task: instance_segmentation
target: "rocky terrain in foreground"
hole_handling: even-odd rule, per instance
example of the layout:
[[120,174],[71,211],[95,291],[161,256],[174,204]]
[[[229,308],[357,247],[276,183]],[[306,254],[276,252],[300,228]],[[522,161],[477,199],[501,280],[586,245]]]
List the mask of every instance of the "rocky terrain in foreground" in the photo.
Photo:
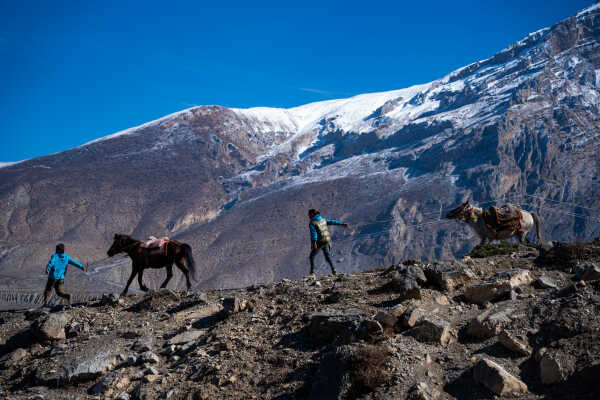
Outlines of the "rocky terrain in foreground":
[[0,312],[0,397],[7,399],[394,399],[482,399],[512,397],[532,399],[543,398],[597,399],[600,392],[600,267],[600,240],[589,243],[569,244],[557,243],[547,251],[509,245],[481,248],[460,260],[426,263],[407,261],[390,267],[334,277],[330,276],[229,290],[187,293],[165,290],[125,297],[108,294],[101,299],[73,305]]

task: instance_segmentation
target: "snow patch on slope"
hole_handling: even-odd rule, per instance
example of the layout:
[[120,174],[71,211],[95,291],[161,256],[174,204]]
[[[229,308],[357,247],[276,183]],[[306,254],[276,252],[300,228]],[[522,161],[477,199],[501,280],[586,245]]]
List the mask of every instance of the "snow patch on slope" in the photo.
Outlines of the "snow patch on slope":
[[595,10],[600,9],[600,2],[597,3],[579,12],[576,16],[578,17],[588,13]]

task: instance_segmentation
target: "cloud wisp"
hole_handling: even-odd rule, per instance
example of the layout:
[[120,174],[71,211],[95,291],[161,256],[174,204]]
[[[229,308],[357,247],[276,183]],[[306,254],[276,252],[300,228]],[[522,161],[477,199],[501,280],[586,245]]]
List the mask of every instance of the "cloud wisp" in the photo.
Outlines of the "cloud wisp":
[[311,88],[298,88],[299,90],[311,93],[314,93],[324,95],[332,95],[335,93],[328,91],[319,89]]

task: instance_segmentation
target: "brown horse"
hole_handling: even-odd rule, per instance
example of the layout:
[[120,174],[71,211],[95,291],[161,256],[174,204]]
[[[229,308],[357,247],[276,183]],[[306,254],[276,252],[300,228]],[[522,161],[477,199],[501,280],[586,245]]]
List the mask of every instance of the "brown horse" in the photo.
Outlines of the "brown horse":
[[125,251],[132,260],[132,272],[121,295],[126,295],[130,285],[135,276],[137,275],[140,288],[144,292],[150,290],[142,283],[143,270],[147,268],[167,268],[167,277],[160,287],[165,288],[173,275],[172,267],[173,263],[185,274],[187,290],[191,288],[190,277],[190,271],[194,279],[195,271],[195,263],[192,254],[192,249],[188,244],[182,243],[172,240],[168,240],[166,251],[155,254],[147,249],[143,249],[141,246],[143,242],[124,234],[115,234],[113,243],[107,253],[109,257]]

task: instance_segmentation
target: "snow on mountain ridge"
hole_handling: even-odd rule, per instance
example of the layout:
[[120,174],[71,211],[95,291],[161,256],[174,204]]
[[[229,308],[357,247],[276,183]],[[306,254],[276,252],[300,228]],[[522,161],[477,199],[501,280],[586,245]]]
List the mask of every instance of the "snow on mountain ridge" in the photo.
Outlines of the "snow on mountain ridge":
[[[437,80],[403,89],[357,95],[353,97],[315,102],[290,108],[255,107],[251,108],[228,108],[246,122],[250,129],[263,136],[263,143],[273,143],[262,157],[272,155],[291,148],[291,143],[310,134],[314,143],[319,130],[326,124],[343,132],[363,133],[372,131],[385,121],[390,125],[389,134],[409,123],[422,122],[428,119],[449,120],[456,126],[466,127],[481,122],[489,122],[495,105],[508,99],[512,94],[512,90],[525,81],[536,77],[545,67],[546,61],[538,56],[546,45],[541,39],[550,32],[552,28],[544,28],[529,34],[524,38],[488,58],[458,69]],[[199,108],[193,107],[163,117],[153,121],[88,142],[84,146],[136,132],[142,128],[155,125]],[[469,90],[478,89],[479,98],[464,101],[453,109],[444,109],[440,98],[446,95],[463,92],[468,85]],[[575,16],[579,17],[599,8],[600,2],[579,12]],[[302,139],[304,143],[299,148],[305,148],[307,139]],[[279,135],[276,141],[272,134]],[[386,136],[383,130],[379,136]]]

